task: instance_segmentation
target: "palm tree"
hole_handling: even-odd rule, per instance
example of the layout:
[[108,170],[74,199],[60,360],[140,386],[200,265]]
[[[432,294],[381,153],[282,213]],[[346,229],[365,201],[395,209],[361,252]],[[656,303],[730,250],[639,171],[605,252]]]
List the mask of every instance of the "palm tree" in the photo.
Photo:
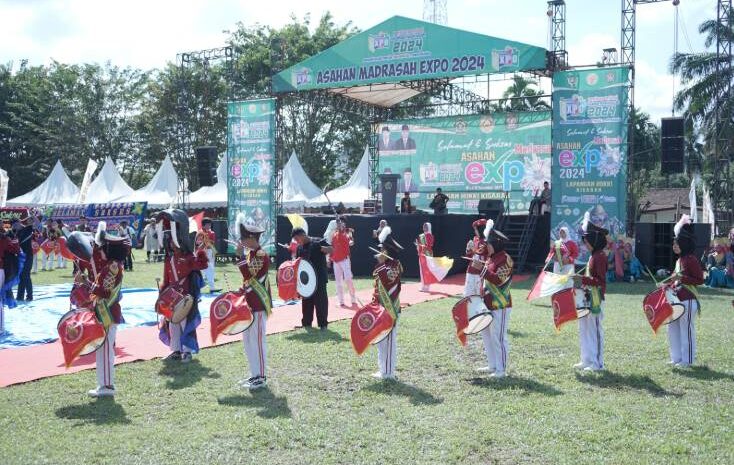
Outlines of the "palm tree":
[[533,80],[527,79],[521,75],[514,75],[512,79],[513,83],[507,88],[503,94],[503,98],[498,101],[497,110],[512,111],[545,110],[550,109],[549,104],[543,100],[541,92],[534,87],[537,83]]

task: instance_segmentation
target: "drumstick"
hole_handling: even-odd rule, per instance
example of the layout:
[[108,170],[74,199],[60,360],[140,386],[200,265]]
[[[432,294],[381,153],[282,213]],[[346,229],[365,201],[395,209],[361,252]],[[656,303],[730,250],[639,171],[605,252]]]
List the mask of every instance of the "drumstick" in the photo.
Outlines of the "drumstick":
[[365,307],[364,303],[355,295],[355,299],[360,307]]
[[288,249],[289,247],[288,245],[280,243],[277,243],[277,245],[285,249]]
[[370,250],[377,253],[377,254],[382,255],[388,258],[390,258],[390,256],[381,251],[378,250],[370,246],[369,249]]
[[227,289],[227,292],[231,292],[231,289],[228,277],[228,273],[226,272],[223,273],[224,277],[225,285]]
[[160,294],[161,291],[160,280],[161,282],[160,278],[156,278],[156,284]]

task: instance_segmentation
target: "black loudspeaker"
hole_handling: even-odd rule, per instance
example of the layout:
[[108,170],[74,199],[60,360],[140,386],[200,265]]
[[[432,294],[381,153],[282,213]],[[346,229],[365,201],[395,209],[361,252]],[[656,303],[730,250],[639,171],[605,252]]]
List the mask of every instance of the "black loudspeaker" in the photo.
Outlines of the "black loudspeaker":
[[397,174],[380,174],[380,191],[382,199],[382,214],[394,214],[395,212],[397,193],[398,181],[401,177]]
[[[653,273],[658,269],[662,268],[672,270],[675,265],[675,256],[672,250],[672,246],[674,238],[673,223],[636,223],[635,228],[635,254],[642,264],[648,267]],[[699,259],[709,247],[710,237],[710,225],[703,223],[694,223],[694,233],[696,240],[695,257]]]
[[478,205],[478,210],[479,216],[483,218],[495,220],[504,214],[504,204],[502,200],[494,199],[480,199]]
[[205,186],[212,186],[217,182],[216,175],[217,162],[216,147],[212,146],[202,146],[195,149],[198,178],[200,187]]
[[227,221],[223,220],[212,220],[212,229],[216,235],[216,239],[215,246],[218,253],[222,254],[227,252],[228,245],[227,240],[229,239],[228,234],[228,225]]
[[684,173],[684,119],[680,117],[661,118],[661,147],[662,151],[661,164],[661,172],[665,174]]

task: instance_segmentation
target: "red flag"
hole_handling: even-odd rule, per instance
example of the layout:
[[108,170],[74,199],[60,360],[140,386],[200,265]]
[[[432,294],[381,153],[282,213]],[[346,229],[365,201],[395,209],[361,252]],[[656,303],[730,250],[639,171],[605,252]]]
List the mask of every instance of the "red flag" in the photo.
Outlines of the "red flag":
[[217,297],[211,304],[210,309],[210,316],[211,338],[214,343],[217,338],[220,334],[234,335],[244,331],[253,323],[253,315],[246,301],[246,295],[242,292],[226,292]]
[[63,350],[65,362],[67,369],[80,355],[85,355],[94,351],[104,343],[106,335],[103,325],[98,321],[94,312],[89,310],[83,310],[81,311],[71,311],[64,315],[57,326],[59,337]]
[[40,247],[46,255],[48,255],[54,251],[56,246],[56,245],[55,241],[54,241],[47,240],[42,243]]
[[189,232],[197,232],[202,230],[202,223],[204,216],[204,211],[189,217]]
[[426,285],[438,283],[442,281],[448,273],[453,264],[453,259],[446,257],[438,257],[428,256],[424,254],[419,254],[419,265],[423,282]]
[[360,355],[366,350],[369,345],[375,343],[380,340],[392,330],[394,324],[394,320],[388,311],[383,307],[376,303],[372,302],[358,311],[354,316],[351,323],[351,339],[352,345],[356,353]]
[[58,250],[62,257],[68,260],[72,261],[76,258],[70,251],[67,246],[66,238],[65,237],[61,237],[57,240],[58,242]]
[[452,309],[452,316],[456,326],[456,334],[459,341],[462,346],[465,346],[467,342],[467,337],[465,331],[467,328],[469,323],[468,308],[469,300],[465,298],[459,301]]
[[533,287],[527,297],[527,300],[532,300],[537,298],[549,296],[566,288],[573,288],[573,281],[570,275],[560,274],[549,272],[542,270],[539,274]]
[[279,266],[276,279],[278,290],[278,294],[281,299],[285,301],[297,300],[299,297],[297,290],[297,270],[301,259],[299,257],[298,259],[284,262]]

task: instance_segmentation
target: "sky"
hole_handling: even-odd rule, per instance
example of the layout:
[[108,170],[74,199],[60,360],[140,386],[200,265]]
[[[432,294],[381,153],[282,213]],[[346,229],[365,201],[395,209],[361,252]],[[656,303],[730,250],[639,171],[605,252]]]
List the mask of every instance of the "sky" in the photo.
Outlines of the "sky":
[[[244,0],[0,0],[0,62],[18,64],[26,58],[31,65],[46,64],[53,60],[65,63],[110,62],[115,65],[149,69],[161,67],[179,52],[224,46],[227,30],[235,30],[238,21],[245,25],[262,24],[278,28],[289,22],[292,15],[300,18],[309,13],[314,24],[325,11],[331,12],[337,24],[349,23],[365,30],[396,14],[422,20],[424,0],[373,0],[358,2],[343,0],[275,0],[268,2]],[[674,89],[680,89],[680,84],[667,70],[674,49],[675,8],[670,1],[637,6],[636,105],[651,114],[654,120],[671,115],[671,103]],[[447,0],[448,26],[549,48],[547,2],[543,0]],[[570,65],[588,65],[600,61],[603,48],[614,47],[620,50],[621,0],[566,0],[567,8],[566,39]],[[682,52],[699,52],[704,50],[704,39],[697,31],[702,20],[716,17],[716,0],[680,0],[678,50]],[[550,91],[550,84],[543,82],[544,91]]]

